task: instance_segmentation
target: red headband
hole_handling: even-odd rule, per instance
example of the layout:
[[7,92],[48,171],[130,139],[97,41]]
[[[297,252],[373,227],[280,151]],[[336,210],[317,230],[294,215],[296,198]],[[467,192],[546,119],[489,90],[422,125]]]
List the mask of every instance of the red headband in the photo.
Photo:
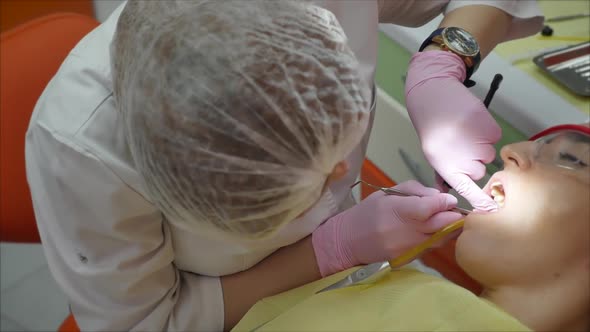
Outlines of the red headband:
[[590,136],[590,127],[585,126],[583,125],[569,124],[565,124],[563,125],[559,125],[548,128],[532,136],[532,137],[528,140],[533,141],[539,138],[559,131],[567,130],[579,132]]

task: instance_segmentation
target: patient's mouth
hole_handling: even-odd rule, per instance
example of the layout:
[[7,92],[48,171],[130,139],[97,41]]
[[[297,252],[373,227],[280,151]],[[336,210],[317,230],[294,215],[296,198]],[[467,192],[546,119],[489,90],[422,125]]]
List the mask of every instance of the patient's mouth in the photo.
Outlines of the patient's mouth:
[[490,194],[491,196],[498,205],[498,207],[502,208],[504,206],[505,202],[505,194],[504,189],[502,183],[498,182],[495,182],[491,184],[491,190]]

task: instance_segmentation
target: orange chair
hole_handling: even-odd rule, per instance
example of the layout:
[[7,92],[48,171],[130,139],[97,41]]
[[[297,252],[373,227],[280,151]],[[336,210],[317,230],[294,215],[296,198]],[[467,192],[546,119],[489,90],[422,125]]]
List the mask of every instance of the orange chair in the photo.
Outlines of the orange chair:
[[39,17],[45,16],[51,14],[65,12],[76,13],[92,17],[94,17],[94,9],[92,0],[7,0],[0,0],[0,31],[4,32],[17,26]]
[[[95,19],[78,14],[63,13],[50,15],[33,20],[1,34],[0,39],[0,193],[0,241],[38,243],[40,239],[36,225],[29,191],[25,173],[24,144],[25,133],[36,101],[69,52],[79,40],[99,24]],[[67,330],[59,331],[78,331],[67,324]],[[74,322],[71,316],[65,323]]]
[[[455,258],[455,245],[456,241],[450,241],[440,248],[436,248],[423,255],[421,258],[424,264],[440,272],[447,279],[467,289],[476,294],[480,294],[482,290],[481,285],[466,274],[457,264]],[[395,185],[395,182],[390,179],[385,173],[369,160],[365,160],[362,166],[361,173],[361,179],[372,184],[383,187],[390,187]],[[363,184],[362,183],[361,191],[362,200],[376,190]]]

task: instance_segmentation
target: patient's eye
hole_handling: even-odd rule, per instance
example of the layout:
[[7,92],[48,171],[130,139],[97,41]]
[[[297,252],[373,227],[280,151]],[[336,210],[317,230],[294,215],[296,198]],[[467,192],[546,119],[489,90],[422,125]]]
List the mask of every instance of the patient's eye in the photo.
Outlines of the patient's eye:
[[574,155],[570,153],[564,152],[560,152],[559,155],[560,160],[565,161],[576,166],[581,167],[586,167],[589,165],[579,159]]

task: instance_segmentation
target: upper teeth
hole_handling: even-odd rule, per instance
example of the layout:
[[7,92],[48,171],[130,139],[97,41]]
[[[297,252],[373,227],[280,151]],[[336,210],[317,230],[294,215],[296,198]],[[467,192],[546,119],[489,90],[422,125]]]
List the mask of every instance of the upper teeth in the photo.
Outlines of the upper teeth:
[[500,207],[504,206],[505,197],[502,184],[499,182],[493,182],[491,186],[491,194],[495,202],[497,202]]

